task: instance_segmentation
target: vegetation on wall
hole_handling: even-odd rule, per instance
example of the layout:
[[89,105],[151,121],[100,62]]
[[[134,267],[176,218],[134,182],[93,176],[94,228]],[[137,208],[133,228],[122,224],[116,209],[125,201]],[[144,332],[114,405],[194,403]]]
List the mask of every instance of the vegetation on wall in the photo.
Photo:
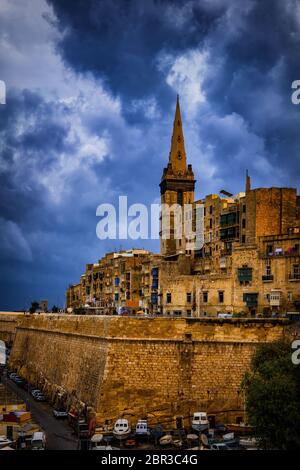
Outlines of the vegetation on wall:
[[243,382],[243,386],[245,390],[246,402],[249,423],[255,427],[255,435],[258,439],[260,447],[267,449],[300,449],[300,366],[292,363],[292,351],[290,342],[280,341],[259,346],[252,360],[250,371],[246,373]]

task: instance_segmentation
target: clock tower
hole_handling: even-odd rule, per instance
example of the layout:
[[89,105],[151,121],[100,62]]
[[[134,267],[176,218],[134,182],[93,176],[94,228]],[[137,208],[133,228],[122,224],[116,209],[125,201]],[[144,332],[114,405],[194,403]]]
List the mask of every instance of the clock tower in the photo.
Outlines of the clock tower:
[[[161,204],[165,205],[170,208],[177,204],[183,208],[185,204],[193,204],[194,200],[194,192],[195,180],[191,164],[187,165],[182,123],[179,100],[178,94],[177,98],[171,145],[168,164],[164,169],[160,184],[161,200]],[[179,222],[174,216],[174,212],[170,210],[166,215],[162,209],[160,222],[161,226],[160,230],[161,254],[166,257],[173,257],[181,253],[185,253],[186,240],[183,228],[182,230],[182,237],[177,239],[175,236],[176,226]],[[169,234],[164,236],[163,226],[164,227],[163,221],[164,217],[170,217],[169,226]],[[180,223],[183,224],[183,216]]]

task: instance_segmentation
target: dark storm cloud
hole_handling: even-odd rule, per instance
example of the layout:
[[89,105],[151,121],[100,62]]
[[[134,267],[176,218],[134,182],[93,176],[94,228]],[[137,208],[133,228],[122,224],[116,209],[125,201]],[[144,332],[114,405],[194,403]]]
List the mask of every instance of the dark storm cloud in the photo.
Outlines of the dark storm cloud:
[[200,37],[204,37],[213,25],[224,8],[220,6],[212,9],[206,3],[202,6],[200,2],[173,1],[107,0],[102,1],[94,0],[89,0],[82,2],[76,2],[76,9],[73,2],[57,0],[49,0],[55,11],[59,28],[65,33],[59,45],[59,50],[67,62],[78,71],[88,71],[104,76],[111,90],[116,94],[122,94],[122,98],[143,98],[149,94],[159,96],[160,101],[165,101],[168,91],[155,64],[156,56],[162,49],[177,51],[183,50],[197,45]]

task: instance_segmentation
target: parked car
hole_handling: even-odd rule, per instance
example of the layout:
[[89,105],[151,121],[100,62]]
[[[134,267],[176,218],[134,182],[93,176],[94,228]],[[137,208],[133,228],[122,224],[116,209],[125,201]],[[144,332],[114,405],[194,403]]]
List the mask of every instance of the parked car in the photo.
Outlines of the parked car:
[[9,377],[12,381],[18,374],[13,372],[14,373],[10,373],[9,376]]
[[14,381],[18,386],[23,387],[26,382],[25,381],[25,380],[19,377],[17,379],[16,377]]
[[218,318],[231,318],[234,316],[232,315],[234,314],[230,313],[224,312],[226,313],[218,313]]
[[58,419],[64,419],[68,417],[68,413],[65,409],[59,408],[61,409],[53,409],[53,416]]
[[46,401],[46,397],[41,393],[40,394],[36,394],[34,397],[35,400],[38,401],[42,402]]
[[31,389],[31,394],[34,398],[35,396],[35,395],[43,393],[40,391],[42,390],[37,389],[33,389],[32,391]]
[[22,379],[21,378],[21,377],[17,375],[13,375],[15,376],[12,376],[11,380],[15,382]]

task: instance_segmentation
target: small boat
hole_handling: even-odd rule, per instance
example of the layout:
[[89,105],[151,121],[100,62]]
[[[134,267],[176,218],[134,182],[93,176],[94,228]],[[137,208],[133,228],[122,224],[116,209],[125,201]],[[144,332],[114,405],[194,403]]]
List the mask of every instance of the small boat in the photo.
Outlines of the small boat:
[[2,449],[7,446],[11,446],[9,445],[12,444],[13,441],[9,440],[5,435],[1,435],[0,438],[0,449]]
[[169,434],[162,436],[159,440],[159,444],[162,446],[166,446],[172,444],[173,440],[172,436]]
[[199,440],[199,436],[197,434],[193,434],[189,433],[191,434],[187,434],[186,438],[188,439],[186,440],[193,441],[197,441]]
[[120,418],[122,419],[118,419],[115,424],[113,430],[113,436],[120,440],[125,439],[128,437],[131,431],[128,420],[126,419]]
[[102,450],[103,445],[102,444],[103,438],[103,434],[95,433],[91,438],[90,442],[91,446],[91,450]]
[[124,444],[126,446],[124,447],[132,448],[136,447],[137,443],[135,439],[133,438],[129,438],[131,439],[127,439]]
[[155,444],[157,444],[160,438],[164,435],[164,431],[161,425],[157,425],[152,429],[151,429],[150,433],[154,440]]
[[215,427],[215,433],[223,433],[227,432],[227,426],[226,428],[225,424],[219,423],[221,424],[216,424]]
[[209,424],[208,418],[206,412],[196,412],[193,414],[192,423],[192,429],[193,429],[198,432],[202,432],[208,430]]
[[232,433],[228,433],[223,435],[223,442],[228,446],[226,447],[233,448],[240,447],[240,440],[239,438],[235,438],[233,431]]
[[250,425],[243,423],[236,424],[232,423],[233,424],[227,424],[226,427],[228,431],[232,431],[237,433],[246,434],[250,434],[254,431],[254,427]]
[[145,437],[150,435],[150,429],[149,431],[147,420],[138,420],[135,431],[136,436],[139,437]]
[[172,441],[173,445],[177,448],[181,448],[183,445],[183,444],[182,440],[178,439],[176,439]]
[[258,447],[258,442],[256,438],[254,437],[245,437],[240,439],[240,444],[243,448],[250,449],[257,449]]

